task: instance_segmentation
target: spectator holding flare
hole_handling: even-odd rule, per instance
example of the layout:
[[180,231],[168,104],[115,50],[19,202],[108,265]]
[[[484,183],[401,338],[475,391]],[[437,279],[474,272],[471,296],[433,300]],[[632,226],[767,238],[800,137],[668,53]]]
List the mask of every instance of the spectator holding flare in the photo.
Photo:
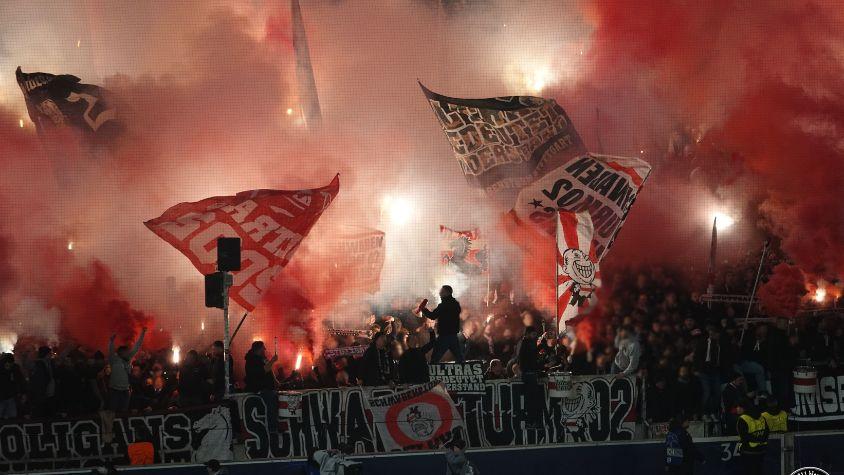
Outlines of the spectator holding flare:
[[461,330],[461,324],[460,315],[462,310],[460,304],[453,296],[453,288],[448,285],[443,285],[439,292],[441,303],[432,311],[426,308],[427,299],[423,301],[419,308],[423,316],[436,322],[437,336],[430,362],[438,363],[445,353],[450,350],[456,361],[461,363],[464,361],[463,348],[458,338],[458,334]]
[[111,370],[108,383],[109,393],[109,409],[115,412],[125,412],[129,410],[130,396],[130,378],[131,368],[130,363],[133,357],[137,354],[141,347],[147,328],[143,327],[138,339],[130,350],[129,346],[123,345],[114,350],[114,341],[116,338],[116,334],[112,335],[109,341],[108,353]]

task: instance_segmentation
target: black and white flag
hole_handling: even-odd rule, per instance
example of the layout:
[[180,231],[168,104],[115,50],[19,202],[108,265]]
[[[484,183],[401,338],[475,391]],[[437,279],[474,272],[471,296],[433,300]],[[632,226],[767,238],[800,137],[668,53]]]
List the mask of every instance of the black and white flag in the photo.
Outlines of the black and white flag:
[[78,77],[71,75],[56,75],[40,72],[24,73],[19,66],[16,71],[17,82],[23,93],[30,118],[36,126],[38,133],[43,134],[48,130],[70,127],[81,132],[86,139],[94,143],[106,143],[114,139],[121,130],[116,111],[106,100],[107,91],[99,86],[82,83]]

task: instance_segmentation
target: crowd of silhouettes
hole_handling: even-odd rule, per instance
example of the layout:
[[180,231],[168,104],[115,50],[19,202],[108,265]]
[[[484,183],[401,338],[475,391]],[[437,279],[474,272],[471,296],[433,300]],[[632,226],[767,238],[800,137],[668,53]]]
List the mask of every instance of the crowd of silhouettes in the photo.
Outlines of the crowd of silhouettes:
[[[553,317],[536,309],[529,301],[519,300],[508,282],[497,283],[482,302],[456,302],[449,289],[441,297],[444,303],[432,309],[416,302],[396,300],[374,307],[366,329],[332,333],[324,340],[325,354],[314,357],[312,364],[291,372],[260,342],[254,342],[244,359],[231,358],[232,389],[258,393],[270,401],[275,391],[363,385],[370,386],[427,383],[431,359],[483,361],[487,380],[512,378],[536,383],[547,371],[569,371],[576,375],[624,374],[647,382],[642,414],[650,423],[666,422],[673,418],[713,420],[728,421],[745,400],[772,401],[785,410],[792,405],[791,375],[794,367],[808,363],[835,372],[844,360],[844,320],[834,313],[819,317],[804,316],[757,321],[743,328],[744,304],[709,304],[701,299],[700,284],[685,284],[680,272],[656,266],[615,271],[599,295],[598,309],[580,322],[574,332],[557,333]],[[134,345],[115,347],[113,339],[105,352],[70,345],[58,353],[47,346],[0,356],[0,418],[69,416],[93,413],[102,409],[139,413],[198,405],[222,400],[225,390],[222,342],[218,341],[201,351],[189,350],[177,364],[169,351],[145,352],[142,331]],[[723,269],[714,283],[715,293],[749,295],[755,275],[752,255],[745,263]],[[776,261],[769,259],[764,275]]]

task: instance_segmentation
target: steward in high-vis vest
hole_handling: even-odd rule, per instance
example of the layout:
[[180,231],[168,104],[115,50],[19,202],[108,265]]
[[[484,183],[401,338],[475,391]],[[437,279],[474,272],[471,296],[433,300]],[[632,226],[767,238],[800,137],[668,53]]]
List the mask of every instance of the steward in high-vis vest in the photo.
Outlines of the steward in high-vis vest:
[[695,447],[691,436],[687,430],[689,422],[683,418],[678,417],[672,419],[669,423],[669,431],[666,436],[665,446],[666,448],[666,473],[673,475],[693,475],[694,469],[695,461],[700,460],[704,460],[701,452]]
[[739,407],[739,417],[737,423],[737,430],[740,440],[740,453],[745,475],[764,475],[764,457],[767,450],[769,431],[767,423],[753,403],[749,401],[743,401]]
[[788,413],[781,409],[776,399],[770,398],[767,403],[767,410],[761,414],[765,420],[771,433],[784,433],[788,431]]

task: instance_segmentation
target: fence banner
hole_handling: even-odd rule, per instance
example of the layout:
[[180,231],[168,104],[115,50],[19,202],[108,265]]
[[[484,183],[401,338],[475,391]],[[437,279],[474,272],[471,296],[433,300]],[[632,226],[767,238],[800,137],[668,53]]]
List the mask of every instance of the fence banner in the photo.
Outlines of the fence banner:
[[[108,419],[97,416],[76,419],[26,420],[0,420],[0,472],[30,471],[59,468],[75,468],[87,466],[106,459],[113,459],[117,463],[126,463],[127,445],[134,442],[147,441],[154,445],[154,459],[156,463],[203,462],[213,459],[222,460],[233,460],[232,441],[233,428],[231,410],[225,406],[202,406],[183,411],[163,413],[154,413],[113,419],[111,430],[104,425],[103,421]],[[104,433],[111,433],[110,442]]]
[[[523,387],[519,381],[501,380],[486,381],[484,394],[452,393],[453,403],[463,420],[462,436],[470,448],[510,447],[528,445],[585,441],[613,441],[634,440],[638,387],[633,379],[610,376],[574,376],[571,398],[546,397],[543,415],[545,430],[527,430],[526,400]],[[331,449],[347,443],[358,453],[374,453],[387,451],[374,420],[373,413],[366,404],[367,399],[393,395],[402,389],[350,387],[302,391],[301,416],[294,418],[278,419],[278,433],[272,433],[266,429],[266,409],[261,398],[255,394],[240,394],[236,396],[242,421],[246,457],[254,459],[270,457],[285,458],[306,456],[309,449]]]
[[790,425],[799,430],[839,429],[844,428],[844,369],[818,368],[814,391],[809,384],[808,389],[806,380],[796,380],[794,386],[794,406],[789,417]]
[[386,450],[390,451],[425,450],[439,449],[452,440],[461,436],[463,427],[461,418],[444,386],[436,381],[414,386],[393,394],[367,398],[366,404]]
[[468,361],[463,363],[449,362],[451,363],[435,363],[429,365],[429,375],[431,380],[441,382],[449,393],[480,394],[484,394],[485,390],[483,361]]

